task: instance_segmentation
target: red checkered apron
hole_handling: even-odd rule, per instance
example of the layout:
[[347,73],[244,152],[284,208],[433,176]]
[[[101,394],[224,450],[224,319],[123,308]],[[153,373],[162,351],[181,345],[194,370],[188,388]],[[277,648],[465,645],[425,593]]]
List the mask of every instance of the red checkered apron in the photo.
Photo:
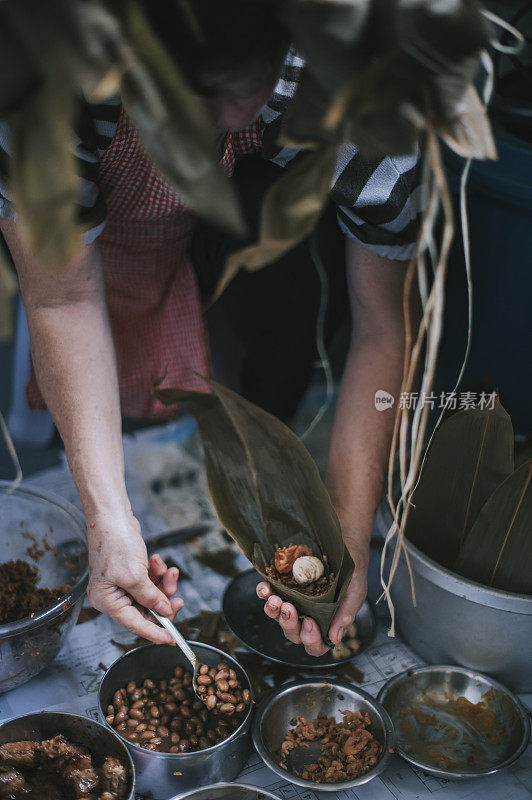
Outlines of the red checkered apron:
[[[153,382],[166,373],[165,385],[205,391],[205,384],[195,373],[210,375],[210,358],[204,321],[196,280],[187,255],[187,247],[194,219],[182,200],[148,159],[133,125],[122,109],[113,140],[100,162],[100,187],[105,197],[108,211],[105,227],[98,240],[103,261],[108,304],[117,360],[122,414],[138,419],[167,419],[175,414],[150,395]],[[232,176],[237,156],[260,151],[261,144],[259,121],[247,129],[226,135],[222,164],[227,174]],[[30,407],[43,409],[44,405],[33,370],[27,391]]]

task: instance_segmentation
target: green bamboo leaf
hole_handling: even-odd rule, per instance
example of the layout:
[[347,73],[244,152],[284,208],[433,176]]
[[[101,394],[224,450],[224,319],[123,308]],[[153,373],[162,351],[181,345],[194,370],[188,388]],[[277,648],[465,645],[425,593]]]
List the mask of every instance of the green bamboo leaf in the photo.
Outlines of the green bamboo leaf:
[[435,434],[426,456],[418,485],[414,493],[406,533],[409,540],[441,565],[452,568],[461,546],[466,539],[482,507],[495,490],[513,471],[513,430],[510,418],[497,398],[493,410],[476,408],[460,411],[443,421]]
[[504,481],[494,492],[484,505],[461,550],[455,566],[456,571],[465,576],[480,583],[504,590],[532,595],[532,459],[524,464]]
[[175,389],[156,389],[154,395],[166,405],[178,403],[195,416],[201,432],[205,453],[207,474],[212,501],[221,522],[260,574],[268,580],[265,570],[277,546],[285,546],[292,543],[308,544],[317,555],[327,555],[330,570],[336,576],[328,592],[316,598],[306,596],[279,583],[270,581],[281,597],[294,603],[300,612],[315,618],[325,639],[337,606],[345,592],[354,567],[344,545],[339,522],[313,460],[301,442],[290,429],[274,417],[214,381],[206,381],[213,391],[212,395]]

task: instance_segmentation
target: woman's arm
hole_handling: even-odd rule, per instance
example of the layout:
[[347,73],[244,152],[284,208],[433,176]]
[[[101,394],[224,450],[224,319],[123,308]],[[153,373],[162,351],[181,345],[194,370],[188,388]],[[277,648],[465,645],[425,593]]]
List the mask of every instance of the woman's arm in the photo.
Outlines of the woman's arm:
[[63,270],[54,273],[44,268],[23,249],[14,222],[2,220],[0,225],[16,266],[29,326],[32,357],[40,389],[62,437],[71,471],[80,495],[86,518],[90,561],[89,599],[94,607],[108,614],[137,634],[159,642],[170,642],[169,635],[132,605],[132,598],[142,606],[153,608],[163,615],[174,615],[177,601],[170,602],[149,576],[146,550],[137,520],[133,516],[125,486],[118,381],[114,349],[106,305],[102,264],[95,246],[86,247],[80,256]]
[[[403,289],[407,263],[391,261],[376,255],[352,240],[347,241],[347,274],[353,322],[351,341],[339,395],[330,445],[326,483],[341,524],[344,539],[355,563],[355,571],[345,597],[331,625],[329,636],[334,643],[341,640],[343,629],[353,621],[366,596],[370,539],[387,465],[395,413],[402,379],[405,333],[403,311]],[[264,608],[268,616],[278,620],[288,639],[296,643],[302,643],[309,654],[318,656],[327,651],[316,623],[308,618],[300,622],[295,607],[271,594],[268,584],[263,582],[256,587],[258,595],[267,601]],[[375,392],[383,390],[394,396],[395,404],[378,411],[375,402]]]

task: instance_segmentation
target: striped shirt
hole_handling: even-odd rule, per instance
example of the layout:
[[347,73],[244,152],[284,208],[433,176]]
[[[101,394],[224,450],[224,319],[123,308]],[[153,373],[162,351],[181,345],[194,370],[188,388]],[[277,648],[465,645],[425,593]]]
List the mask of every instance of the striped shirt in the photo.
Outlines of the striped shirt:
[[[422,212],[422,196],[420,160],[418,153],[372,161],[363,159],[355,144],[345,143],[339,147],[336,165],[331,184],[331,197],[338,209],[337,216],[340,227],[349,238],[355,239],[377,254],[390,259],[407,260],[413,255]],[[84,240],[88,243],[95,241],[105,225],[106,210],[105,199],[99,186],[99,161],[113,139],[122,105],[119,98],[112,98],[103,103],[82,102],[73,140],[76,166],[80,177],[79,218],[86,232]],[[297,149],[278,145],[278,138],[285,111],[297,87],[304,65],[303,59],[291,48],[286,57],[281,76],[270,99],[261,112],[262,156],[287,169],[300,153]],[[15,217],[7,186],[10,153],[9,130],[5,123],[0,122],[0,216]]]

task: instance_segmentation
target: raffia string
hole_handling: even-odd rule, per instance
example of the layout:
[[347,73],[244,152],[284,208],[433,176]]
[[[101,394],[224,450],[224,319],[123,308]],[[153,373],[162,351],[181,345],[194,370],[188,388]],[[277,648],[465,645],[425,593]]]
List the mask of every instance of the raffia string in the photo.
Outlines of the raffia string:
[[[454,233],[454,226],[451,200],[442,164],[438,139],[435,131],[430,128],[427,132],[427,154],[425,164],[425,172],[427,191],[426,208],[416,257],[409,266],[405,280],[404,305],[405,329],[405,358],[401,396],[407,396],[414,386],[420,355],[426,343],[425,361],[420,390],[420,397],[428,396],[432,388],[442,327],[444,299],[444,288],[448,257]],[[410,561],[404,542],[413,493],[419,482],[427,450],[447,408],[449,398],[442,409],[425,450],[423,448],[428,419],[429,404],[417,405],[411,420],[408,407],[398,408],[395,420],[389,459],[387,500],[393,516],[392,524],[386,536],[381,559],[381,583],[391,616],[390,636],[395,636],[395,614],[390,588],[403,551],[410,579],[413,604],[416,605],[414,581]],[[472,159],[467,157],[460,179],[460,217],[468,295],[468,326],[465,352],[452,395],[457,391],[463,376],[471,347],[473,296],[466,190]],[[523,44],[524,38],[520,32],[491,13],[484,11],[488,19],[514,36],[515,44],[509,47],[496,41],[492,42],[494,48],[505,53],[517,53]],[[423,313],[413,348],[412,323],[410,315],[410,301],[415,272],[422,305]],[[494,79],[492,61],[485,50],[480,56],[487,76],[482,95],[484,106],[488,106],[492,95]],[[434,230],[440,206],[443,212],[444,222],[440,251],[437,257]],[[401,494],[396,504],[394,496],[393,478],[397,455],[399,459],[399,471]],[[427,254],[431,264],[436,263],[431,291],[427,294]],[[387,553],[393,542],[394,549],[389,572],[385,577]]]

